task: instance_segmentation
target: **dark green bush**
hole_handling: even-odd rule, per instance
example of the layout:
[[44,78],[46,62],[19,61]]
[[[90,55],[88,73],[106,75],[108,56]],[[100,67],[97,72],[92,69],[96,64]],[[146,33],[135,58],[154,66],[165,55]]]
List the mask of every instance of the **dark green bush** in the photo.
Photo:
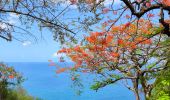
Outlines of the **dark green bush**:
[[27,94],[27,93],[24,89],[20,87],[20,85],[23,81],[24,80],[21,74],[15,71],[16,70],[12,67],[10,67],[4,64],[5,63],[0,63],[0,100],[40,100],[38,99],[33,97]]

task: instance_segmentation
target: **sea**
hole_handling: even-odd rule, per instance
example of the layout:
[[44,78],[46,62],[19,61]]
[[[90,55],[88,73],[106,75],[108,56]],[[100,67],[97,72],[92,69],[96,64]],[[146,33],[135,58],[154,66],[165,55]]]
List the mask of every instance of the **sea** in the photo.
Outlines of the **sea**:
[[48,62],[9,62],[8,65],[13,66],[16,70],[22,74],[25,79],[25,80],[22,84],[23,88],[31,95],[42,99],[43,100],[135,100],[135,98],[132,92],[130,91],[120,83],[112,84],[114,85],[109,85],[96,91],[90,89],[90,85],[92,84],[94,80],[93,79],[90,75],[86,74],[83,74],[83,79],[82,77],[81,82],[83,85],[82,92],[79,96],[77,93],[78,90],[73,87],[73,82],[70,77],[70,75],[71,74],[67,73],[56,74],[56,68],[51,66],[50,67]]

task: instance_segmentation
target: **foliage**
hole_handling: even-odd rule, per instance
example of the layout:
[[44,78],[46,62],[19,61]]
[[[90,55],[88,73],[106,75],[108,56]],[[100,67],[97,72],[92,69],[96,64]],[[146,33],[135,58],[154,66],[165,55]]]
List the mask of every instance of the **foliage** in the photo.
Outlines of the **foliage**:
[[4,39],[8,41],[17,40],[21,42],[23,42],[26,40],[32,40],[36,41],[38,39],[35,37],[39,36],[37,34],[33,34],[30,30],[31,29],[34,27],[38,27],[36,29],[40,28],[39,29],[41,33],[43,29],[47,29],[54,33],[54,39],[60,40],[60,42],[64,42],[68,37],[70,40],[74,40],[72,36],[76,34],[75,33],[71,28],[69,24],[67,22],[69,21],[66,21],[65,16],[69,14],[67,13],[70,8],[71,4],[67,1],[69,0],[1,0],[0,3],[0,38]]
[[[169,13],[170,9],[169,10],[170,2],[169,0],[69,0],[74,2],[73,4],[77,5],[80,11],[84,12],[91,13],[94,15],[92,16],[90,15],[85,18],[86,19],[90,18],[89,19],[93,17],[93,20],[90,20],[90,22],[83,21],[84,26],[90,27],[88,26],[92,24],[88,24],[91,23],[97,23],[100,21],[102,21],[104,25],[109,25],[110,27],[117,23],[123,23],[127,22],[123,19],[128,19],[129,22],[133,22],[134,19],[138,19],[145,18],[151,20],[149,21],[154,21],[158,20],[161,25],[163,26],[163,30],[162,33],[167,35],[170,36],[169,26],[169,22],[167,22],[166,17],[165,15]],[[157,14],[153,12],[157,12],[159,11],[161,13]],[[110,20],[106,21],[106,18]],[[166,11],[168,12],[165,12]],[[124,21],[121,21],[122,20]]]
[[[169,57],[170,51],[168,51],[167,54],[165,54],[167,57],[168,58],[167,69],[160,72],[158,75],[156,79],[156,81],[154,85],[154,90],[153,88],[152,93],[151,100],[156,100],[154,99],[161,100],[169,100],[170,98],[170,55]],[[165,45],[170,41],[168,40],[164,42],[163,45]]]
[[1,83],[3,81],[5,81],[9,84],[15,85],[19,84],[23,81],[22,76],[18,73],[17,73],[13,67],[10,67],[4,64],[5,63],[0,63],[0,79]]
[[23,80],[22,76],[17,72],[15,71],[13,67],[10,67],[2,63],[0,63],[0,99],[4,99],[8,97],[10,95],[9,93],[9,89],[16,86],[17,85],[19,85]]
[[[131,23],[135,19],[139,19],[143,18],[148,19],[152,21],[159,21],[163,29],[161,32],[170,36],[169,27],[169,20],[168,23],[165,16],[170,11],[169,7],[170,5],[169,0],[158,0],[160,1],[154,0],[25,0],[1,0],[0,3],[0,33],[1,31],[0,37],[8,41],[12,41],[12,39],[18,40],[22,42],[27,39],[31,39],[27,37],[29,36],[34,37],[35,41],[37,35],[30,33],[30,29],[37,25],[43,33],[43,29],[47,29],[51,31],[55,35],[53,35],[55,40],[60,40],[61,44],[67,41],[75,41],[75,36],[78,33],[93,31],[95,26],[100,23],[104,25],[109,26],[107,30],[109,30],[113,25],[121,23],[125,24],[127,22],[123,20],[125,19]],[[9,20],[13,17],[19,19],[17,24]],[[152,12],[157,11],[158,8],[160,12],[160,15],[157,15]],[[77,16],[69,16],[74,14]],[[120,3],[118,7],[117,3]]]
[[0,100],[40,100],[40,99],[32,97],[33,96],[28,95],[26,91],[22,88],[19,86],[24,80],[20,73],[16,72],[14,68],[12,67],[10,67],[4,64],[5,63],[0,63]]
[[[155,25],[149,21],[141,19],[133,22],[135,23],[128,23],[117,26],[112,26],[110,31],[102,30],[102,32],[92,32],[89,36],[85,36],[85,42],[81,42],[78,46],[65,47],[57,52],[59,53],[63,53],[67,55],[74,63],[75,61],[75,66],[69,67],[65,67],[65,68],[57,66],[57,73],[65,72],[70,70],[76,72],[90,73],[99,75],[100,79],[95,84],[91,86],[92,89],[97,90],[108,85],[113,84],[118,81],[123,81],[124,85],[135,93],[137,100],[141,99],[140,98],[140,90],[145,94],[145,99],[149,99],[151,95],[151,90],[152,92],[154,82],[153,79],[155,79],[155,75],[157,75],[159,71],[166,69],[167,57],[163,54],[167,54],[164,52],[168,51],[168,47],[169,43],[165,46],[159,44],[164,42],[167,37],[163,35],[159,34],[155,36],[155,28],[157,30]],[[154,35],[154,37],[150,38],[146,37],[149,35]],[[130,85],[129,81],[130,82],[134,85]],[[141,88],[138,86],[141,85]]]
[[158,75],[155,85],[155,87],[154,87],[151,99],[153,100],[157,99],[158,100],[169,100],[170,98],[170,76],[169,72],[170,72],[169,68],[166,70],[161,72],[160,75],[159,77]]
[[10,89],[8,90],[8,94],[9,94],[6,99],[2,99],[5,100],[41,100],[41,99],[33,97],[27,94],[27,93],[23,88],[19,87],[15,89]]

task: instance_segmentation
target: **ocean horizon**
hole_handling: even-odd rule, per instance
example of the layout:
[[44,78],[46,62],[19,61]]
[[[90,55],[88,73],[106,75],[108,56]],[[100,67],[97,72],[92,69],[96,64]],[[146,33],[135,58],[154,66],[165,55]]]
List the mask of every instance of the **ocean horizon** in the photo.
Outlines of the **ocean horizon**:
[[90,89],[90,84],[92,84],[93,79],[89,76],[91,75],[83,75],[82,81],[83,85],[84,85],[82,94],[81,95],[77,95],[75,89],[71,87],[73,85],[70,76],[70,74],[66,73],[56,74],[56,68],[51,66],[47,66],[50,64],[47,62],[8,62],[7,64],[14,67],[17,71],[21,73],[26,80],[22,83],[23,88],[31,95],[42,99],[45,100],[135,100],[135,96],[134,98],[133,92],[130,91],[120,83],[112,84],[114,85],[109,85],[105,87],[100,89],[96,92],[96,91]]

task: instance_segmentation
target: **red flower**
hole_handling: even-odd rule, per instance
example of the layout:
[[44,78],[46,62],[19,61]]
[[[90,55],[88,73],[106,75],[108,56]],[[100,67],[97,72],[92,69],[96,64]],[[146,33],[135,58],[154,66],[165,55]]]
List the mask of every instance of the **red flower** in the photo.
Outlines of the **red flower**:
[[62,48],[64,49],[59,50],[57,53],[66,53],[66,48]]
[[162,3],[168,6],[170,6],[170,0],[163,0]]
[[150,39],[148,39],[144,41],[143,40],[142,44],[151,44],[152,42],[152,40]]
[[149,3],[148,1],[145,5],[147,6],[145,7],[150,7],[151,5],[150,1]]
[[120,45],[124,44],[124,41],[122,39],[118,39],[118,44]]
[[55,72],[58,74],[61,73],[67,70],[65,69],[67,68],[61,68]]
[[103,14],[109,13],[107,12],[111,9],[107,8],[104,8],[102,11]]
[[81,54],[85,57],[88,57],[88,54],[84,52]]
[[71,80],[74,81],[75,79],[75,77],[72,77]]
[[112,51],[111,56],[115,57],[119,57],[119,53],[113,52]]
[[154,14],[149,13],[147,16],[150,18],[155,16],[154,15]]
[[77,2],[77,0],[70,0],[71,4],[76,4]]
[[125,27],[129,27],[131,23],[129,22],[125,24]]
[[108,26],[109,25],[108,22],[104,22],[103,24],[104,26]]
[[113,11],[113,14],[116,15],[117,15],[117,11]]
[[128,19],[131,18],[129,15],[124,16]]
[[14,77],[14,75],[9,75],[8,78],[13,79]]
[[113,38],[113,36],[109,35],[106,37],[106,42],[108,43],[112,42]]

